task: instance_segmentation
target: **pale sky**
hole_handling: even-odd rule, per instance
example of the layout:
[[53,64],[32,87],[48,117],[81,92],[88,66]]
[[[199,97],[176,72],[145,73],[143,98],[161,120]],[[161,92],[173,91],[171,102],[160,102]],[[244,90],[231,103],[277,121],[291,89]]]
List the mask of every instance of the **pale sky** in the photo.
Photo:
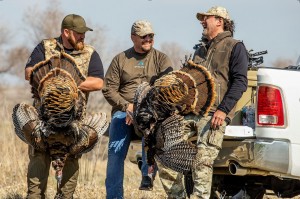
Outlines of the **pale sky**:
[[[87,21],[107,28],[108,43],[107,48],[116,44],[124,45],[124,50],[132,46],[130,38],[130,28],[133,22],[139,19],[144,19],[149,20],[152,24],[156,33],[155,40],[155,47],[159,49],[160,44],[164,42],[176,42],[186,50],[193,52],[192,48],[198,41],[201,37],[202,28],[195,16],[197,12],[205,12],[211,7],[217,5],[225,7],[229,12],[231,18],[235,21],[236,27],[235,38],[244,41],[247,49],[252,49],[256,51],[268,50],[268,54],[263,57],[267,66],[279,58],[293,59],[295,63],[300,53],[300,0],[105,0],[62,0],[62,9],[66,14],[75,13],[83,16]],[[37,10],[43,8],[46,0],[0,0],[1,24],[8,24],[18,37],[22,38],[23,34],[17,32],[23,26],[22,21],[23,12],[29,6],[35,6]]]

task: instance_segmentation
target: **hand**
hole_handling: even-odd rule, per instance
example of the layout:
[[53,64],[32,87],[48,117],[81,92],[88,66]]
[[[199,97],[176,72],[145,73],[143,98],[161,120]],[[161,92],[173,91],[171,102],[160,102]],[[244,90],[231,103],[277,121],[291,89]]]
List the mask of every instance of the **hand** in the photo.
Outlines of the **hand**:
[[128,106],[126,110],[126,119],[125,120],[127,125],[131,125],[133,122],[133,104],[131,103],[129,104],[128,105]]
[[222,112],[224,111],[218,110],[214,113],[214,114],[211,120],[211,125],[212,129],[216,130],[217,129],[222,125],[226,117],[226,113]]

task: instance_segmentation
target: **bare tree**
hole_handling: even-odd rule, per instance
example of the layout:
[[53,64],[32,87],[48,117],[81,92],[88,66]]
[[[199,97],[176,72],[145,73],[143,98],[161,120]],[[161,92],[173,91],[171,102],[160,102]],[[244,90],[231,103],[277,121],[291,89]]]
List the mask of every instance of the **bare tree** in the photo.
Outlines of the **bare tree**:
[[36,7],[32,7],[27,10],[24,15],[24,21],[26,26],[24,27],[27,34],[27,41],[25,41],[28,46],[23,45],[4,47],[10,41],[11,35],[11,30],[4,26],[0,26],[0,31],[1,35],[0,42],[0,48],[1,50],[0,57],[2,61],[0,67],[0,74],[8,73],[24,78],[24,68],[27,60],[30,54],[31,46],[35,45],[40,42],[42,38],[52,37],[60,32],[60,28],[59,28],[63,14],[59,9],[59,4],[57,0],[54,0],[50,7],[50,1],[48,7],[45,11],[36,9]]
[[11,35],[12,37],[10,30],[11,29],[3,24],[1,24],[0,27],[0,31],[1,35],[0,40],[0,47],[2,47],[4,45],[8,44],[11,39]]
[[106,46],[107,37],[106,36],[106,28],[101,26],[92,24],[93,23],[87,23],[91,25],[89,25],[93,30],[93,32],[90,32],[86,33],[86,43],[92,45],[97,51],[99,53],[102,60],[102,62],[106,63],[111,60],[106,59],[110,56],[108,56],[108,52]]
[[[66,13],[60,9],[61,7],[59,0],[52,0],[47,2],[48,4],[45,10],[38,10],[34,7],[30,7],[24,15],[24,21],[26,25],[26,30],[28,37],[32,42],[33,44],[37,44],[43,39],[48,38],[52,38],[56,37],[60,35],[61,27],[61,22]],[[101,51],[104,50],[105,42],[106,38],[105,37],[105,28],[101,26],[97,25],[90,25],[93,29],[93,34],[87,33],[88,35],[87,39],[87,43],[91,43],[96,49]]]
[[[62,19],[66,14],[61,10],[60,1],[56,0],[51,0],[53,1],[48,1],[48,4],[43,11],[43,9],[36,9],[37,6],[29,7],[24,14],[23,21],[24,19],[24,28],[26,36],[26,45],[19,45],[16,47],[12,47],[6,52],[5,56],[1,56],[0,52],[0,57],[4,63],[5,67],[0,67],[0,74],[2,70],[4,73],[9,71],[12,73],[24,79],[24,68],[27,60],[32,50],[32,47],[40,43],[43,39],[56,37],[60,35],[61,23]],[[105,41],[105,29],[98,25],[93,26],[94,32],[87,37],[87,44],[90,40],[90,44],[94,46],[97,50],[104,51]],[[4,33],[10,32],[4,28],[1,28],[0,48],[2,43],[4,44],[6,40],[4,37],[9,35]]]
[[52,38],[58,36],[60,33],[60,28],[61,22],[64,16],[64,12],[60,9],[60,3],[58,0],[54,0],[52,1],[48,1],[48,6],[43,10],[36,9],[36,6],[30,7],[29,7],[25,13],[23,18],[25,25],[26,25],[25,30],[28,36],[26,37],[31,41],[29,42],[33,44],[37,44],[43,39],[48,38]]
[[28,47],[24,46],[19,46],[17,47],[13,47],[15,48],[11,49],[6,58],[6,62],[10,69],[10,73],[11,73],[23,79],[24,79],[24,68],[27,60],[30,54],[30,51]]
[[8,52],[8,47],[6,46],[11,40],[11,36],[10,29],[8,27],[1,24],[0,27],[0,36],[1,34],[0,41],[0,59],[2,60],[0,66],[0,74],[6,73],[10,69],[8,64],[5,62],[5,58]]
[[186,50],[183,49],[178,43],[174,42],[168,43],[169,42],[165,42],[161,44],[161,48],[160,48],[162,52],[166,53],[170,58],[172,62],[175,69],[179,69],[182,65],[186,58],[184,57],[190,57],[191,53]]
[[[25,31],[23,32],[18,30],[18,33],[23,33],[26,37],[25,44],[20,43],[15,46],[12,45],[10,41],[11,33],[12,31],[6,26],[2,26],[0,23],[0,57],[1,61],[0,68],[0,74],[9,74],[15,76],[20,77],[20,79],[25,81],[24,78],[24,69],[27,61],[34,47],[44,39],[49,38],[54,38],[59,36],[61,32],[61,22],[65,14],[60,5],[60,1],[56,0],[49,0],[48,3],[44,9],[37,9],[36,10],[37,6],[29,7],[25,12],[23,18],[24,22],[22,27],[20,29]],[[105,34],[105,28],[98,25],[91,25],[94,31],[86,34],[86,43],[93,45],[99,53],[101,57],[106,55],[105,44],[106,39]],[[19,85],[23,86],[28,86],[28,84],[22,84],[23,82],[21,80]],[[0,93],[2,92],[1,87],[5,85],[2,83],[0,86]],[[98,99],[95,104],[103,104],[102,102],[100,103]],[[5,76],[0,76],[1,79]]]

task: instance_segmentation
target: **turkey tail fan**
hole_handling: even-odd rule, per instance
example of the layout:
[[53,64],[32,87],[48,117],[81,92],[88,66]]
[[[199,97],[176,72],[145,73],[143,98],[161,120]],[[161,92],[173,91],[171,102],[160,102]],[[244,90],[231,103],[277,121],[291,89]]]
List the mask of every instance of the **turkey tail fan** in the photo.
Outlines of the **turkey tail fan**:
[[174,105],[181,101],[183,97],[187,95],[188,91],[188,88],[185,82],[181,79],[176,77],[176,75],[172,74],[168,74],[160,78],[155,81],[154,85],[157,91],[157,97],[161,102],[165,102],[165,103]]
[[40,82],[38,90],[41,101],[42,107],[41,111],[44,119],[50,124],[54,126],[59,127],[67,126],[72,120],[74,112],[73,110],[77,100],[78,100],[78,90],[76,85],[73,79],[70,74],[63,70],[59,68],[55,68],[48,73]]
[[[214,103],[216,95],[215,91],[215,87],[214,80],[211,75],[209,71],[203,66],[198,64],[193,63],[193,61],[189,60],[187,65],[180,70],[184,73],[187,73],[191,76],[183,76],[185,77],[184,82],[190,82],[185,79],[189,79],[186,77],[191,77],[194,82],[196,87],[189,87],[192,89],[189,89],[189,94],[185,97],[181,103],[184,104],[190,105],[191,109],[191,110],[194,114],[197,114],[206,115]],[[195,97],[195,103],[193,100],[193,104],[190,103],[192,97]],[[180,72],[175,74],[177,74],[179,78],[182,77]],[[183,113],[187,115],[187,111]]]
[[177,78],[182,80],[185,84],[188,89],[187,90],[186,95],[183,96],[180,102],[177,103],[178,106],[182,108],[181,109],[180,112],[183,114],[187,114],[194,111],[197,103],[198,97],[199,94],[197,89],[196,88],[196,82],[194,79],[189,73],[182,71],[178,70],[180,71],[176,71],[172,72]]
[[80,128],[79,137],[76,143],[70,147],[70,153],[74,155],[78,155],[89,152],[91,150],[92,150],[99,140],[100,136],[104,134],[108,127],[108,123],[106,114],[104,113],[96,113],[98,114],[90,115],[83,121],[82,128]]
[[33,97],[36,98],[38,97],[38,92],[37,90],[40,84],[41,79],[43,79],[55,66],[52,65],[52,62],[49,58],[48,60],[42,61],[34,65],[30,75],[30,84],[32,87],[32,89]]
[[45,148],[44,141],[43,143],[42,137],[42,133],[40,130],[41,122],[39,119],[38,114],[36,110],[33,106],[28,105],[24,103],[21,103],[16,105],[13,109],[12,117],[16,135],[23,141],[28,144],[39,150],[44,150]]
[[44,96],[48,90],[47,88],[53,86],[58,86],[62,87],[57,89],[65,88],[69,88],[71,93],[77,95],[72,97],[78,97],[77,85],[71,75],[65,71],[58,68],[56,68],[47,73],[47,74],[44,78],[40,80],[40,83],[37,89],[38,89],[39,96]]
[[32,73],[31,71],[30,78],[30,84],[32,87],[32,93],[34,94],[34,98],[38,96],[37,90],[39,86],[42,79],[50,73],[53,69],[57,69],[58,68],[65,71],[70,74],[70,77],[75,80],[76,85],[79,85],[86,79],[77,67],[74,58],[73,58],[69,55],[63,52],[62,52],[60,57],[58,56],[54,56],[49,59],[40,62],[33,66]]
[[162,122],[157,129],[156,134],[156,156],[160,161],[164,165],[178,172],[184,173],[188,172],[191,168],[194,160],[197,153],[197,147],[187,140],[187,136],[184,135],[184,121],[183,116],[178,115],[174,114]]
[[65,70],[72,76],[78,87],[85,79],[85,77],[84,76],[78,68],[73,57],[67,54],[68,53],[61,52],[60,63],[60,68]]
[[[194,77],[196,81],[197,87],[196,87],[199,93],[199,95],[195,110],[195,113],[199,113],[205,115],[209,112],[210,109],[213,105],[215,101],[216,96],[214,79],[213,78],[208,70],[204,66],[197,64],[196,64],[191,61],[187,62],[193,66],[197,68],[201,73],[192,73],[192,77],[194,74]],[[199,78],[202,77],[202,79]]]

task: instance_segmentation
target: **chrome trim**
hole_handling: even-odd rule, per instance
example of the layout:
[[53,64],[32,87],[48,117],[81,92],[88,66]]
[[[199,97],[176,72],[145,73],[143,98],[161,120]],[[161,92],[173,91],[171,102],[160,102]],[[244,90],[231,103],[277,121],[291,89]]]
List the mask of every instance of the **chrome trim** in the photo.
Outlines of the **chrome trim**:
[[[242,167],[252,169],[264,170],[269,172],[288,173],[289,165],[289,150],[290,144],[288,141],[280,140],[256,139],[239,139],[241,140],[233,139],[229,140],[223,140],[223,147],[220,151],[218,156],[214,163],[214,167],[226,167],[235,166],[229,164],[235,163]],[[238,171],[241,172],[250,172],[248,171]]]

